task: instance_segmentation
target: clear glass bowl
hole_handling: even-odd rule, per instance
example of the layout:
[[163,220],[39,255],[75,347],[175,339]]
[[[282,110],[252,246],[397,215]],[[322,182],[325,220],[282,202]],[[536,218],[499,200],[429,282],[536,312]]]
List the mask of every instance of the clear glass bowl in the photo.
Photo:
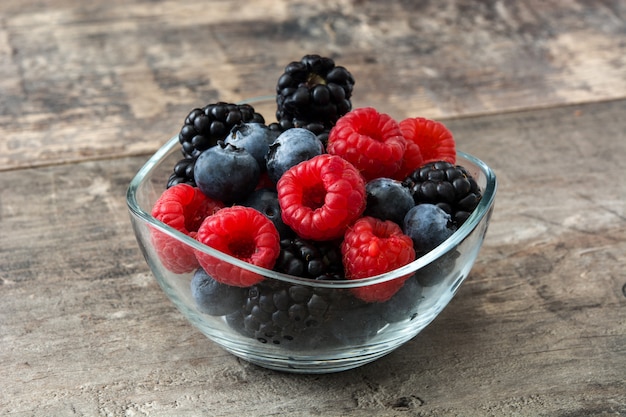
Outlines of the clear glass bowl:
[[[475,157],[459,152],[457,164],[465,167],[482,189],[482,198],[478,206],[466,222],[447,240],[429,253],[411,263],[388,273],[359,280],[319,281],[292,276],[253,266],[206,246],[158,221],[150,214],[153,205],[162,192],[173,167],[180,158],[179,141],[175,136],[153,155],[132,179],[127,192],[127,203],[136,238],[146,260],[163,291],[189,321],[211,340],[234,355],[266,368],[299,373],[326,373],[346,370],[363,365],[386,355],[414,337],[434,319],[450,301],[468,275],[479,252],[487,230],[496,192],[496,176],[487,165]],[[196,302],[190,289],[194,272],[178,274],[169,271],[162,263],[152,243],[151,234],[163,233],[185,248],[264,276],[266,284],[271,282],[290,290],[319,294],[328,299],[353,300],[330,307],[323,315],[323,321],[311,323],[304,322],[291,339],[279,340],[245,332],[243,314],[238,311],[224,315],[209,315]],[[367,303],[354,301],[349,295],[352,288],[370,285],[407,276],[411,275],[398,293],[385,303]],[[255,109],[263,114],[272,114],[260,110],[257,104],[253,103]]]

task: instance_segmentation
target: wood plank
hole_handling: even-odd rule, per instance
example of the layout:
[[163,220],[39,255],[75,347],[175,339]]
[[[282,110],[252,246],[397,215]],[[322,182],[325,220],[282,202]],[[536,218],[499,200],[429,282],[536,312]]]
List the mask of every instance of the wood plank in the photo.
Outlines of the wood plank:
[[17,416],[72,415],[270,415],[387,416],[410,415],[605,416],[626,414],[626,321],[625,267],[626,254],[626,185],[620,180],[626,167],[626,100],[603,103],[453,120],[448,123],[457,138],[460,149],[481,157],[497,171],[500,187],[489,233],[474,270],[453,301],[426,330],[391,355],[359,369],[334,375],[298,376],[264,370],[236,359],[219,349],[183,320],[155,283],[135,243],[125,209],[124,194],[127,183],[146,157],[132,157],[2,172],[0,194],[0,414]]
[[[420,116],[444,118],[626,97],[626,7],[623,1],[590,2],[575,0],[504,2],[375,2],[327,0],[320,2],[289,2],[285,0],[259,0],[253,8],[243,1],[100,1],[47,1],[1,2],[0,39],[0,170],[92,159],[152,153],[163,141],[177,133],[186,114],[193,108],[219,100],[232,101],[273,93],[275,82],[284,65],[308,52],[332,56],[356,75],[355,106],[373,105],[397,117]],[[265,117],[272,122],[271,111]]]

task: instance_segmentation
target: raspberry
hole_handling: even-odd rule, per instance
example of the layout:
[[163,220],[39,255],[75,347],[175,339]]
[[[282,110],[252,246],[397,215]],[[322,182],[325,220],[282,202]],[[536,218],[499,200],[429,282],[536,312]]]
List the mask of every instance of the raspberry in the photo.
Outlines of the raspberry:
[[[272,268],[280,252],[279,235],[273,223],[262,213],[250,207],[238,206],[231,206],[223,209],[204,220],[197,233],[197,240],[204,244],[222,252],[251,264],[268,269]],[[226,262],[200,251],[196,251],[196,256],[203,269],[216,281],[233,286],[246,287],[256,284],[264,279],[262,275],[239,267],[229,262]]]
[[[208,198],[196,188],[184,183],[175,185],[164,191],[154,205],[152,211],[152,216],[158,220],[179,231],[195,239],[197,231],[203,220],[223,207],[221,202]],[[188,246],[174,238],[162,232],[153,229],[151,237],[159,257],[166,268],[175,273],[183,273],[190,272],[198,266],[193,250]]]
[[393,179],[401,181],[414,171],[415,169],[423,164],[423,157],[420,148],[418,144],[412,140],[405,137],[406,141],[406,148],[402,163],[398,171],[393,175]]
[[[412,262],[416,258],[411,238],[403,234],[399,226],[393,222],[379,220],[373,217],[365,216],[356,221],[352,227],[346,232],[342,246],[342,252],[346,278],[355,279],[370,277],[388,272]],[[383,302],[389,300],[404,284],[411,274],[385,282],[361,287],[351,288],[355,297],[367,302]]]
[[327,149],[328,153],[341,156],[356,167],[368,181],[380,177],[392,177],[400,168],[406,148],[406,140],[400,130],[398,123],[387,114],[377,112],[374,108],[368,107],[353,110],[339,119],[329,134]]
[[339,156],[322,154],[301,163],[291,168],[282,176],[277,185],[278,197],[282,212],[283,221],[295,231],[301,238],[316,240],[330,240],[342,237],[348,226],[361,215],[365,208],[366,200],[365,183],[362,177],[354,166]]
[[442,123],[432,120],[420,117],[404,119],[399,123],[400,129],[407,142],[411,142],[417,144],[422,158],[422,162],[415,165],[415,161],[407,161],[402,173],[407,175],[420,166],[427,163],[435,161],[447,161],[453,164],[456,162],[456,152],[455,141],[451,132]]

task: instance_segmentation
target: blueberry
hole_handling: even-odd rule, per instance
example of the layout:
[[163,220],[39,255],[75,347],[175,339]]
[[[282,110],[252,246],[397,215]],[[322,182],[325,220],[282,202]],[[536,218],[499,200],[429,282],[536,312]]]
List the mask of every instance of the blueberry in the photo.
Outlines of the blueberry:
[[390,323],[398,322],[406,320],[412,320],[418,315],[418,307],[422,299],[422,286],[415,276],[411,276],[400,289],[392,298],[382,304],[381,313],[384,319]]
[[214,316],[230,315],[242,307],[246,293],[246,289],[227,285],[216,281],[201,268],[196,271],[191,282],[191,292],[196,305],[201,312]]
[[324,147],[322,143],[313,132],[303,128],[291,128],[281,133],[270,146],[266,159],[267,171],[270,179],[276,184],[281,176],[290,168],[301,162],[312,158],[324,152]]
[[416,271],[416,276],[419,283],[424,287],[432,287],[444,281],[455,271],[456,261],[460,256],[460,253],[456,250],[450,251],[443,255],[433,262]]
[[254,157],[246,151],[229,144],[220,141],[218,144],[202,152],[194,164],[194,178],[198,188],[208,197],[229,204],[236,202],[244,198],[254,190],[259,180],[260,174],[260,168]]
[[254,157],[262,170],[265,168],[265,156],[269,150],[269,146],[278,136],[279,132],[270,129],[265,124],[259,123],[243,123],[233,127],[230,133],[224,141],[227,144],[231,144],[237,147],[245,150]]
[[367,204],[364,214],[384,220],[390,220],[401,226],[402,226],[406,213],[415,206],[414,200],[408,188],[403,186],[401,182],[388,178],[378,178],[368,182],[366,186]]
[[417,205],[410,210],[405,216],[403,224],[403,230],[405,234],[412,238],[415,250],[418,255],[426,253],[433,249],[449,237],[454,231],[451,216],[438,206],[426,203]]
[[267,188],[263,188],[253,192],[245,199],[241,203],[242,205],[254,208],[262,213],[273,222],[281,238],[281,239],[290,237],[294,235],[294,232],[282,221],[281,210],[278,200],[277,193],[275,190]]
[[381,303],[366,303],[353,298],[346,300],[342,306],[333,311],[334,315],[328,324],[331,334],[342,344],[351,346],[365,343],[377,334],[387,323],[381,313]]

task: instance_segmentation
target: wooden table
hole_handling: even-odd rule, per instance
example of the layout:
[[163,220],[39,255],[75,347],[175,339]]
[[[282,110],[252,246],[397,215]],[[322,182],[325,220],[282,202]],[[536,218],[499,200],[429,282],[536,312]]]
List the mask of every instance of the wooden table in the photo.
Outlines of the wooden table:
[[[350,1],[346,0],[170,1],[9,0],[0,2],[0,414],[12,416],[261,416],[626,416],[626,48],[626,2],[622,0],[590,1]],[[283,66],[307,53],[327,54],[349,69],[356,78],[354,106],[370,104],[397,117],[422,116],[443,120],[456,135],[459,149],[480,157],[495,169],[501,183],[491,226],[475,267],[454,300],[428,328],[394,353],[359,369],[331,375],[298,376],[261,369],[223,352],[187,323],[159,289],[138,249],[126,211],[125,191],[130,179],[151,153],[177,132],[189,109],[219,100],[232,101],[271,93]]]

